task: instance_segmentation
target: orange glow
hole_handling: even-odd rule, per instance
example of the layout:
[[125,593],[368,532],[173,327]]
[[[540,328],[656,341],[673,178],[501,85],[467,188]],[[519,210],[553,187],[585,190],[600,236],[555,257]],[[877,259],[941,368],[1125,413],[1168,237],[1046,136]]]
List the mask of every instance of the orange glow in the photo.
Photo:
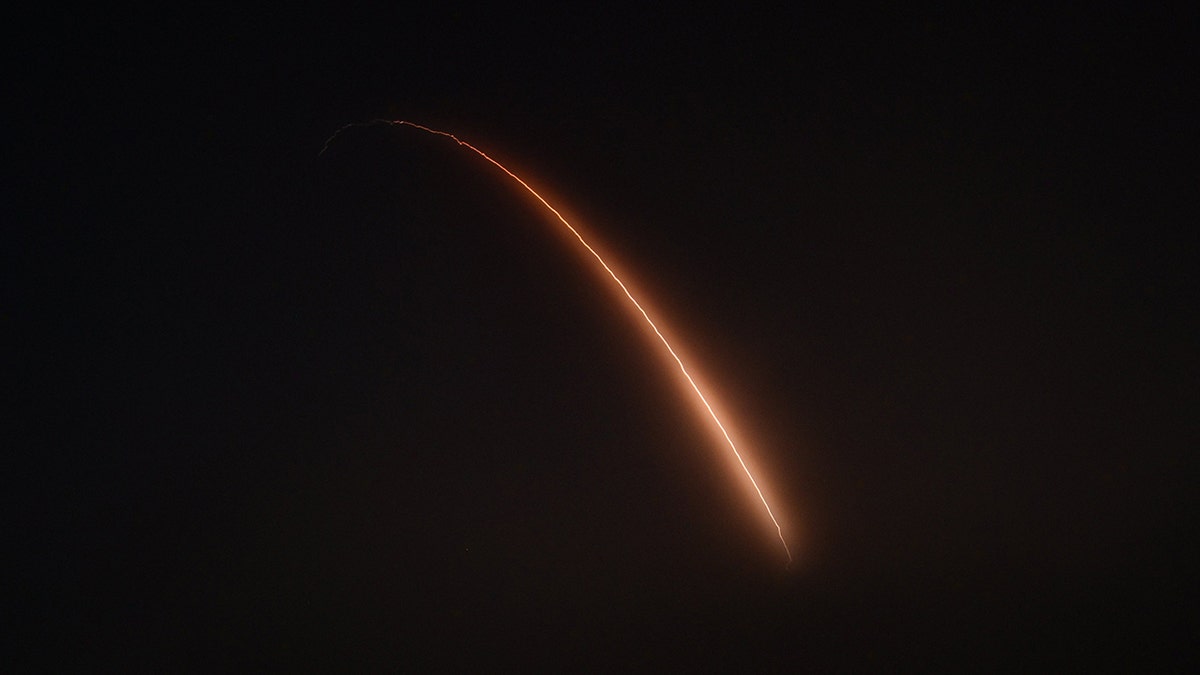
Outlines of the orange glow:
[[649,326],[673,358],[679,369],[711,418],[715,422],[742,470],[749,479],[776,531],[786,553],[789,566],[793,558],[781,528],[766,498],[730,435],[679,356],[643,307],[635,298],[623,282],[599,254],[565,218],[525,181],[482,151],[452,134],[407,121],[393,121],[388,124],[409,126],[429,133],[446,137],[474,152],[501,170],[532,195],[570,231],[604,269]]

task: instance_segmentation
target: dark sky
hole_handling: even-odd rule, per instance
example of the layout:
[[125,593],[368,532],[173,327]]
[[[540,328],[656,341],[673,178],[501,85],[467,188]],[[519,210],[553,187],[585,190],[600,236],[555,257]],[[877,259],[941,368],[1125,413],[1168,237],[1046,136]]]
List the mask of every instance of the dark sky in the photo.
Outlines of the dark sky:
[[[28,16],[10,26],[10,173],[3,254],[9,412],[6,618],[18,624],[16,662],[31,669],[292,670],[494,669],[506,664],[590,670],[742,670],[1062,667],[1090,663],[1159,670],[1191,659],[1193,453],[1198,443],[1194,217],[1198,204],[1194,12],[902,14],[584,9],[439,8],[297,13],[181,11]],[[337,128],[375,119],[407,119],[456,133],[536,183],[613,254],[705,376],[767,480],[799,558],[791,569],[755,503],[732,480],[726,457],[640,325],[558,226],[488,163],[444,138],[382,123],[349,128],[318,154]]]

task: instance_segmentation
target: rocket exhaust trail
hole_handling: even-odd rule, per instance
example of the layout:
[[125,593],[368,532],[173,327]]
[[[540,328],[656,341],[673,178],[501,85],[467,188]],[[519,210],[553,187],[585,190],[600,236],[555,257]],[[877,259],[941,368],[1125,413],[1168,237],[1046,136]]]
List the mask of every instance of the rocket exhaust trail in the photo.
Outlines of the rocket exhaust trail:
[[[443,136],[472,151],[498,168],[533,196],[561,222],[579,241],[603,268],[650,327],[674,360],[694,392],[720,430],[729,448],[752,485],[774,527],[787,556],[789,567],[793,561],[793,557],[778,521],[758,484],[732,439],[705,396],[688,371],[681,359],[646,311],[621,280],[600,255],[563,216],[525,181],[482,151],[452,134],[411,122],[398,120],[394,121],[379,120],[387,124],[409,126],[436,135]],[[323,153],[331,141],[347,127],[343,127],[330,138],[322,149]]]

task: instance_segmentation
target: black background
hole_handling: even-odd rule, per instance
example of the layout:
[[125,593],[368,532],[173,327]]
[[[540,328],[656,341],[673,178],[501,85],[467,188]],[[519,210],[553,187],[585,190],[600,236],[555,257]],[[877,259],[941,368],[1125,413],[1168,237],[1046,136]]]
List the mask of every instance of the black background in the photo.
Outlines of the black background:
[[[1197,197],[1194,12],[904,14],[591,8],[190,11],[174,7],[146,14],[72,13],[14,18],[9,39],[10,171],[4,251],[9,410],[6,608],[17,665],[37,669],[487,669],[518,662],[581,669],[767,670],[1114,665],[1132,668],[1179,666],[1191,657],[1191,463],[1197,438],[1194,265]],[[713,386],[784,514],[798,562],[792,567],[644,331],[559,227],[493,167],[447,139],[388,124],[342,126],[377,119],[407,119],[458,134],[538,184],[612,253]]]

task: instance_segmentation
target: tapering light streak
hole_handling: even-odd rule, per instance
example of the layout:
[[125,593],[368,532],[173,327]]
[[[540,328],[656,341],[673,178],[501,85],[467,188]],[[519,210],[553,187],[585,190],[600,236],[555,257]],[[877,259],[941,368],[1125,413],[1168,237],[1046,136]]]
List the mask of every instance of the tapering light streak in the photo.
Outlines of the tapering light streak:
[[[751,483],[768,516],[773,524],[787,556],[790,567],[793,557],[778,521],[765,496],[730,435],[703,393],[686,368],[682,360],[643,307],[632,294],[624,283],[600,255],[560,213],[526,182],[507,168],[476,147],[450,133],[433,129],[416,123],[400,120],[392,121],[380,120],[388,124],[409,126],[433,134],[446,137],[467,148],[492,164],[516,182],[533,196],[567,228],[597,261],[620,288],[626,297],[637,310],[670,354],[711,418],[718,427],[741,468]],[[323,153],[333,139],[347,127],[343,127],[326,142]]]

